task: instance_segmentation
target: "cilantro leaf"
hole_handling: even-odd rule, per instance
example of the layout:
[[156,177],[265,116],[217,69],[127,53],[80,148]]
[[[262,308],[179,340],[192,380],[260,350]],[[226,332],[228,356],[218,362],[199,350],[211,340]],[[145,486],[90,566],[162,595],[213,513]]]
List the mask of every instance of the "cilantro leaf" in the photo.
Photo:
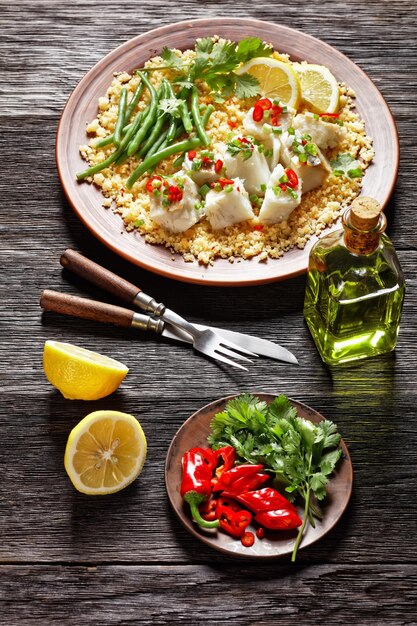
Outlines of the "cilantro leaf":
[[237,58],[240,63],[244,63],[253,58],[258,57],[266,57],[271,56],[273,52],[273,48],[269,45],[264,43],[257,37],[247,37],[239,42],[237,48],[236,52]]
[[240,75],[233,73],[233,77],[235,84],[235,94],[237,98],[242,99],[253,97],[257,95],[259,91],[259,81],[253,76],[248,73],[245,73]]
[[206,37],[206,38],[197,39],[196,43],[195,48],[196,53],[210,54],[213,48],[214,44],[214,40],[210,37]]
[[165,63],[165,64],[174,69],[182,69],[184,64],[181,58],[172,50],[165,46],[162,51],[161,56]]
[[158,109],[164,113],[167,113],[173,117],[177,118],[181,118],[181,113],[182,101],[175,98],[165,98],[160,100],[158,105]]
[[337,176],[347,176],[351,178],[358,178],[362,177],[363,173],[360,161],[356,160],[350,153],[339,153],[336,158],[330,162],[333,172]]
[[251,158],[254,148],[254,144],[248,143],[241,141],[237,138],[227,143],[227,152],[233,156],[240,156],[245,161]]

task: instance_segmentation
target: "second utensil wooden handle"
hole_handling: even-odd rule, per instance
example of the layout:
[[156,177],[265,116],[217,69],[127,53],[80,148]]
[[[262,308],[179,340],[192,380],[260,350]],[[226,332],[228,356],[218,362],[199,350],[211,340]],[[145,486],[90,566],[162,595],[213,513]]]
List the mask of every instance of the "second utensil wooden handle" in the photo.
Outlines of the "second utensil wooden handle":
[[134,299],[141,290],[136,286],[103,267],[94,262],[72,249],[68,249],[61,255],[60,262],[62,266],[106,291],[114,295],[119,297],[129,303],[133,303]]
[[131,327],[134,312],[124,308],[63,293],[52,291],[54,290],[45,290],[41,292],[40,305],[44,310],[51,311],[79,318],[92,320],[124,327]]

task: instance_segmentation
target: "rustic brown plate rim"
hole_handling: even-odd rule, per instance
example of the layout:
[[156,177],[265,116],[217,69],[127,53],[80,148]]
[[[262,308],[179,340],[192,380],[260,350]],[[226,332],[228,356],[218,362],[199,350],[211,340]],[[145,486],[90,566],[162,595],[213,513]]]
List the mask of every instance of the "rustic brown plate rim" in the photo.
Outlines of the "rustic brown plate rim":
[[[208,423],[202,425],[207,437],[209,433],[209,423],[215,413],[220,412],[228,401],[240,395],[234,394],[213,401],[197,410],[183,423],[174,436],[168,449],[165,464],[165,484],[168,497],[175,514],[184,528],[195,537],[210,547],[226,555],[243,559],[258,560],[270,560],[282,558],[288,556],[292,553],[294,534],[291,546],[278,552],[266,554],[258,554],[241,546],[239,540],[233,540],[233,550],[221,546],[222,535],[207,533],[202,529],[192,523],[187,507],[180,508],[177,503],[181,500],[179,493],[181,478],[181,468],[180,459],[186,450],[180,447],[176,450],[179,441],[190,428],[201,421]],[[329,484],[334,487],[343,469],[347,488],[342,501],[336,512],[333,512],[333,520],[322,527],[318,524],[315,529],[309,529],[309,535],[302,541],[299,550],[303,550],[317,542],[330,532],[337,524],[348,506],[351,497],[353,486],[353,468],[351,458],[345,442],[341,439],[340,446],[343,452],[342,458]],[[302,417],[309,419],[309,414],[314,415],[318,422],[326,419],[322,414],[303,403],[289,397],[290,402],[296,407]],[[277,395],[261,392],[250,392],[255,396],[270,403]],[[202,438],[192,442],[191,446],[207,445],[206,440]],[[177,462],[174,469],[170,468],[174,457]],[[173,470],[178,474],[174,480],[171,475]],[[279,541],[283,534],[278,534],[274,537]],[[324,507],[324,522],[326,519],[326,507]]]
[[[174,29],[180,29],[177,34],[193,27],[205,26],[210,34],[220,27],[242,27],[247,26],[258,28],[260,33],[265,26],[272,27],[277,33],[285,32],[305,41],[316,42],[333,57],[338,59],[345,65],[364,78],[375,97],[389,127],[393,167],[389,173],[383,172],[388,183],[384,192],[384,197],[378,198],[384,208],[392,193],[398,175],[400,148],[396,123],[388,105],[381,93],[363,69],[341,52],[329,44],[318,38],[290,27],[252,18],[204,18],[175,22],[143,33],[123,43],[100,59],[82,78],[72,92],[64,108],[58,124],[55,152],[58,174],[65,193],[75,213],[96,238],[120,256],[137,265],[162,276],[189,283],[219,286],[247,286],[270,283],[295,277],[306,272],[309,250],[316,239],[314,235],[302,250],[292,249],[296,261],[294,269],[287,269],[282,274],[280,270],[280,259],[268,259],[269,265],[261,263],[254,258],[234,265],[234,272],[224,274],[220,271],[216,275],[215,264],[223,262],[226,269],[227,260],[221,259],[216,260],[213,267],[203,267],[197,264],[184,263],[184,267],[177,267],[180,257],[168,267],[157,259],[142,250],[134,254],[129,250],[124,249],[122,241],[116,243],[112,242],[113,233],[109,233],[101,225],[97,225],[89,212],[88,206],[79,206],[73,198],[74,186],[79,184],[75,179],[75,172],[72,177],[64,173],[65,148],[61,140],[62,130],[68,121],[71,107],[76,106],[76,98],[100,67],[116,60],[121,53],[127,51],[132,47],[148,44],[150,35],[154,38],[169,33]],[[257,273],[245,276],[245,264],[258,264]],[[164,247],[145,244],[154,248],[159,247],[161,254],[168,254]],[[338,227],[337,223],[324,232],[329,232]],[[120,217],[120,228],[124,227]],[[189,265],[196,265],[191,271]],[[287,52],[291,55],[291,51],[281,50]]]

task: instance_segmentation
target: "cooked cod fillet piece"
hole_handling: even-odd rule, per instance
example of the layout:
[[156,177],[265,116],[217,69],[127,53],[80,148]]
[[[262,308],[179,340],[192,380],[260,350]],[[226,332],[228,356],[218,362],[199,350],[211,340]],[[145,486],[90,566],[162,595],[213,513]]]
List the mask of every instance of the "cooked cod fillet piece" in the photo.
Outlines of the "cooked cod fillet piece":
[[224,155],[224,162],[227,176],[232,179],[237,178],[243,179],[246,191],[250,194],[264,195],[262,190],[267,184],[269,179],[270,173],[267,161],[263,153],[259,150],[259,146],[254,143],[254,140],[241,136],[237,136],[226,145],[226,149]]
[[321,186],[331,171],[329,163],[316,144],[311,141],[311,136],[291,128],[281,136],[281,161],[284,166],[295,171],[298,176],[303,181],[302,188],[304,193]]
[[[254,108],[253,106],[248,112],[243,120],[244,134],[249,135],[260,141],[264,141],[273,131],[273,129],[279,129],[283,132],[291,126],[293,118],[296,113],[295,109],[284,107],[279,107],[283,112],[271,117],[271,110],[265,111],[263,119],[259,121],[253,120]],[[269,101],[272,107],[275,104],[269,99],[262,99]],[[273,118],[275,123],[271,124]]]
[[262,224],[271,225],[287,220],[292,211],[300,204],[301,198],[302,180],[296,176],[285,171],[282,165],[278,164],[273,171],[271,175],[260,211],[259,216],[259,220]]
[[[164,180],[160,181],[161,185],[156,185],[153,191],[150,192],[150,215],[152,220],[167,230],[173,233],[177,233],[185,231],[199,221],[204,214],[204,208],[199,195],[197,185],[183,171],[179,171],[176,175]],[[157,180],[160,177],[153,177]],[[153,185],[156,184],[154,179]]]
[[252,207],[248,194],[243,185],[243,181],[238,178],[232,179],[220,179],[207,194],[205,200],[205,212],[206,216],[214,230],[222,229],[239,222],[254,218]]
[[344,137],[346,132],[344,127],[342,127],[335,123],[330,123],[325,121],[320,117],[310,112],[306,112],[295,116],[292,125],[294,129],[299,131],[302,134],[310,135],[313,142],[322,150],[336,147]]
[[[217,180],[221,176],[219,166],[221,161],[223,167],[223,158],[222,154],[213,151],[205,150],[198,152],[194,150],[191,150],[186,153],[182,168],[192,179],[199,187]],[[216,163],[217,165],[218,172],[216,172]]]

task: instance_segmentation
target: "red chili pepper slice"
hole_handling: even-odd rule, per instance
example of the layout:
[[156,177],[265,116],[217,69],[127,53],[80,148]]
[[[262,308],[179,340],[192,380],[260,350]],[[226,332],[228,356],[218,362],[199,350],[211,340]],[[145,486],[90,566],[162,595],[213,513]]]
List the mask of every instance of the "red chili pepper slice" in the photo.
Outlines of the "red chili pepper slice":
[[217,173],[220,173],[223,167],[223,161],[220,159],[218,159],[215,163],[214,167],[214,171]]
[[153,185],[153,181],[157,180],[162,181],[162,178],[159,176],[152,176],[146,184],[146,190],[150,193],[152,193],[154,189]]
[[207,521],[211,521],[217,519],[216,511],[217,505],[217,500],[213,498],[208,499],[204,503],[199,506],[199,510],[201,515],[203,519]]
[[239,137],[238,140],[241,143],[248,144],[252,143],[245,137]]
[[270,110],[272,107],[272,103],[270,99],[266,98],[262,98],[256,102],[254,106],[256,107],[256,106],[260,107],[264,110]]
[[252,520],[252,516],[250,512],[245,510],[233,511],[229,509],[223,508],[220,513],[219,519],[220,527],[226,532],[231,535],[239,538],[243,536],[246,528]]
[[256,231],[261,231],[265,228],[264,227],[262,224],[258,224],[254,226],[253,225],[253,230]]
[[230,120],[227,120],[227,125],[228,123],[229,127],[233,129],[236,128],[237,124],[237,123]]
[[318,115],[321,117],[326,117],[337,118],[341,115],[337,113],[319,113]]
[[270,124],[275,127],[280,125],[278,121],[278,117],[276,116],[271,116],[270,120]]
[[260,106],[255,106],[253,112],[252,116],[254,121],[256,122],[260,122],[263,118],[264,114],[264,109]]
[[188,156],[189,160],[193,161],[195,157],[196,159],[197,153],[195,150],[191,150],[189,151],[188,152]]
[[245,493],[256,489],[266,482],[271,477],[267,474],[258,473],[248,476],[243,476],[232,483],[231,487],[227,488],[223,493],[224,496],[229,496],[233,497],[237,495]]
[[231,510],[235,512],[242,510],[242,508],[235,500],[230,497],[222,496],[217,499],[216,510],[216,516],[219,517],[222,510],[225,509]]
[[298,177],[295,171],[291,169],[286,169],[285,172],[287,176],[288,180],[287,184],[291,189],[295,189],[298,185],[299,182]]
[[263,527],[259,527],[256,531],[256,535],[259,539],[263,539],[265,535],[265,531]]
[[274,116],[278,116],[282,113],[283,109],[281,106],[274,104],[273,105],[271,111]]
[[302,525],[302,521],[296,512],[285,509],[280,509],[278,510],[261,512],[255,515],[255,521],[264,527],[273,530],[285,530],[294,529]]
[[215,458],[212,450],[200,448],[192,448],[183,455],[182,460],[182,480],[180,490],[181,495],[188,504],[189,504],[193,520],[198,524],[203,527],[209,528],[218,527],[219,523],[217,519],[210,521],[204,520],[201,515],[198,507],[210,497],[211,491],[211,483],[212,473],[215,466]]
[[242,545],[246,547],[250,547],[254,545],[255,537],[253,533],[249,531],[246,531],[241,539],[241,541]]
[[212,160],[208,157],[206,157],[206,156],[202,158],[202,165],[205,166],[210,166],[212,164]]
[[220,478],[218,484],[220,489],[225,489],[231,487],[235,481],[243,477],[251,476],[257,473],[263,469],[263,465],[241,464],[243,465],[236,466],[229,470],[223,473]]
[[181,189],[176,185],[170,185],[168,188],[168,195],[167,195],[169,202],[177,202],[181,201],[183,197],[183,193]]
[[245,492],[235,496],[236,500],[250,510],[255,513],[272,510],[287,509],[296,512],[295,506],[275,489],[271,487],[264,487],[264,488],[257,490]]
[[287,191],[287,185],[283,183],[280,183],[279,186],[284,192]]

